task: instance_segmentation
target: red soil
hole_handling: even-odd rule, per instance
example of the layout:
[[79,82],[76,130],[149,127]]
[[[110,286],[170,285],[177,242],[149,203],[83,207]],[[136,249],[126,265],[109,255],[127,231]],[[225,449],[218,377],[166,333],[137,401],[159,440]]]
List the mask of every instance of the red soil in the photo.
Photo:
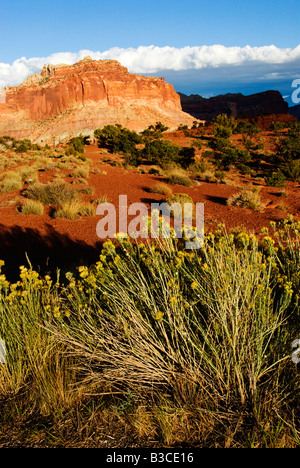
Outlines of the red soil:
[[[45,265],[46,270],[57,266],[65,270],[72,265],[96,261],[99,255],[100,241],[96,233],[96,227],[100,217],[96,216],[76,220],[54,219],[50,216],[48,208],[43,216],[23,215],[17,212],[16,205],[8,202],[20,194],[16,193],[0,194],[0,211],[1,215],[0,230],[0,257],[6,261],[8,272],[15,275],[18,270],[17,265],[26,264],[26,252],[35,269],[40,265]],[[262,227],[268,226],[270,221],[275,221],[285,218],[288,212],[298,218],[300,214],[300,197],[298,184],[289,182],[286,189],[287,197],[279,197],[283,189],[264,186],[264,182],[259,182],[262,186],[260,194],[262,200],[266,207],[262,212],[256,212],[244,208],[227,206],[226,202],[229,196],[238,191],[238,187],[249,186],[250,177],[244,176],[230,185],[210,183],[201,183],[188,188],[181,186],[171,186],[174,193],[185,193],[190,195],[196,203],[205,202],[205,229],[213,229],[220,223],[224,223],[228,229],[241,226],[258,233]],[[149,209],[151,202],[163,201],[165,197],[148,191],[159,181],[163,181],[163,177],[140,173],[134,169],[126,169],[105,163],[99,164],[104,155],[97,146],[87,146],[85,156],[92,160],[90,176],[87,183],[94,189],[94,195],[83,195],[83,199],[88,200],[96,199],[104,195],[118,208],[120,193],[128,196],[128,205],[135,202],[144,202]],[[53,174],[49,171],[39,173],[39,181],[44,182],[50,179]],[[92,168],[98,168],[107,174],[92,174]],[[183,143],[181,135],[179,143]],[[286,207],[284,212],[282,206]]]

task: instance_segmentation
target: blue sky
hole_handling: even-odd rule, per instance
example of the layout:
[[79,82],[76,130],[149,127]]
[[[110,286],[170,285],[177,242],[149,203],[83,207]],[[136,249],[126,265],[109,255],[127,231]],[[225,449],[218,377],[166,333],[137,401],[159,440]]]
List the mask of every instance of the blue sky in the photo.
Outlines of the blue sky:
[[[228,92],[242,92],[246,94],[267,89],[279,89],[286,97],[292,93],[291,80],[300,77],[300,54],[297,50],[300,40],[299,28],[300,0],[216,0],[212,1],[192,0],[154,0],[143,2],[134,0],[78,1],[55,0],[51,2],[10,0],[1,0],[0,35],[2,42],[0,50],[0,84],[17,84],[28,73],[37,72],[43,59],[57,60],[57,54],[64,53],[64,62],[74,61],[82,50],[90,51],[113,58],[120,58],[131,72],[156,74],[173,83],[176,90],[188,93],[197,93],[208,96]],[[225,46],[221,48],[211,47],[205,50],[203,46]],[[143,68],[136,63],[143,58]],[[250,53],[245,47],[250,45]],[[33,62],[32,58],[41,59]],[[276,50],[269,47],[274,45]]]

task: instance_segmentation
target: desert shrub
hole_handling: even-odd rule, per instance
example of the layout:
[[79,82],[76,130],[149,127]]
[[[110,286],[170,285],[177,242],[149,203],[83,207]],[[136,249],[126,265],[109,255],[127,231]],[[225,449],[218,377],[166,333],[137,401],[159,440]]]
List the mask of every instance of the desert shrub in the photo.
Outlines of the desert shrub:
[[69,202],[76,201],[78,197],[78,192],[64,182],[63,183],[49,182],[51,183],[44,184],[38,183],[34,184],[23,191],[22,195],[28,198],[39,201],[45,205],[60,205]]
[[245,134],[251,137],[255,134],[261,132],[261,128],[258,125],[244,121],[240,121],[239,123],[238,121],[236,128],[232,131],[236,134]]
[[184,131],[189,129],[188,125],[184,124],[186,125],[181,124],[177,127],[177,131]]
[[19,209],[20,212],[25,215],[31,215],[29,214],[38,215],[43,215],[44,211],[44,204],[41,202],[37,200],[28,200],[26,201],[21,203]]
[[211,170],[207,170],[197,175],[197,179],[204,182],[209,183],[213,183],[217,182],[217,179],[215,175],[215,172]]
[[284,219],[279,227],[260,241],[256,236],[243,231],[226,234],[225,229],[206,234],[203,247],[192,252],[185,250],[180,239],[161,239],[154,243],[132,243],[127,239],[104,244],[99,261],[90,267],[83,265],[62,279],[59,275],[41,277],[35,270],[21,266],[19,280],[11,284],[0,267],[0,335],[7,345],[7,365],[0,365],[0,395],[2,408],[0,422],[2,442],[8,425],[13,428],[14,437],[19,437],[25,447],[50,435],[51,446],[96,446],[106,432],[120,438],[120,427],[139,440],[149,440],[149,434],[159,434],[162,445],[199,447],[199,443],[208,447],[298,447],[299,418],[295,417],[298,411],[299,378],[296,365],[291,362],[292,341],[299,338],[300,237],[299,224]]
[[238,164],[237,166],[239,170],[242,173],[240,174],[244,174],[251,175],[253,172],[252,168],[246,164],[245,164],[241,163],[243,164]]
[[79,189],[79,193],[86,194],[88,194],[89,195],[94,193],[94,189],[91,187],[85,187],[81,189]]
[[177,158],[179,157],[180,147],[169,142],[165,140],[148,140],[145,145],[145,148],[141,151],[143,151],[143,158],[150,163],[153,164],[161,165],[166,162],[176,162]]
[[89,145],[89,137],[87,136],[80,135],[78,136],[70,139],[67,144],[68,148],[66,151],[66,155],[72,155],[77,156],[82,158],[81,154],[84,153],[84,147],[85,145]]
[[135,148],[131,148],[133,149],[129,152],[126,152],[124,155],[125,162],[125,166],[129,166],[138,167],[143,161],[143,156],[141,151]]
[[300,160],[300,126],[298,122],[292,126],[289,130],[287,137],[281,138],[279,144],[277,145],[278,157],[282,160],[286,162],[290,162],[293,160]]
[[189,203],[193,203],[193,200],[191,196],[187,194],[183,193],[178,193],[172,195],[167,198],[166,202],[170,205],[174,203],[182,203],[180,204]]
[[71,184],[76,185],[88,185],[88,181],[87,180],[82,178],[78,178],[78,179],[73,180],[72,179]]
[[[195,208],[194,203],[192,197],[184,193],[178,193],[170,196],[166,199],[166,203],[171,207],[170,214],[174,217],[179,217],[179,219],[183,218],[188,219],[189,215],[191,215],[191,217],[190,222],[195,212]],[[186,205],[187,203],[189,208],[191,205],[191,210],[187,211],[185,211],[185,203]]]
[[225,148],[222,152],[218,153],[215,153],[215,158],[217,166],[221,169],[227,170],[231,167],[229,166],[234,165],[235,165],[238,169],[239,165],[244,164],[250,161],[251,157],[248,151],[238,150],[240,149],[229,148]]
[[207,161],[206,159],[202,158],[202,159],[190,165],[188,168],[189,173],[191,173],[191,175],[195,177],[199,174],[203,173],[209,170],[210,170],[211,166]]
[[61,206],[56,209],[54,213],[54,218],[58,219],[59,218],[63,218],[72,220],[81,217],[93,216],[95,213],[94,207],[90,204],[82,202],[77,200],[68,201],[61,204]]
[[226,128],[230,128],[232,131],[237,127],[237,123],[234,117],[230,117],[226,114],[220,114],[212,120],[215,126],[218,125],[220,125]]
[[96,199],[92,201],[92,203],[97,205],[102,204],[108,203],[108,199],[109,200],[107,195],[105,194]]
[[179,152],[176,162],[178,164],[182,167],[186,169],[187,168],[195,162],[195,148],[193,147],[182,147]]
[[159,166],[153,166],[149,168],[148,173],[148,174],[152,175],[163,176],[164,174],[164,170]]
[[200,139],[197,139],[193,140],[190,144],[190,146],[195,148],[200,149],[203,147],[203,143]]
[[95,138],[98,140],[98,146],[101,148],[106,148],[112,153],[117,153],[122,152],[126,154],[130,154],[135,151],[136,145],[142,143],[143,141],[142,137],[135,132],[122,127],[121,125],[107,125],[100,129],[96,129],[94,133]]
[[38,177],[36,169],[34,167],[26,166],[21,166],[16,169],[16,171],[20,176],[23,182],[29,179],[33,181],[33,180],[36,181]]
[[215,137],[219,139],[227,139],[231,137],[232,135],[232,129],[228,127],[226,127],[222,125],[215,125],[214,132]]
[[32,144],[30,140],[26,139],[18,141],[16,141],[14,143],[14,149],[16,153],[24,153],[32,149]]
[[83,154],[79,154],[75,157],[77,157],[77,159],[83,162],[86,162],[87,160],[87,159]]
[[0,188],[1,192],[10,192],[14,191],[19,190],[22,188],[23,184],[22,179],[20,175],[17,171],[7,171],[0,176]]
[[191,187],[194,183],[192,179],[188,176],[183,174],[177,173],[173,173],[169,175],[167,179],[168,183],[172,184],[173,185],[182,185],[187,187]]
[[288,164],[282,167],[282,169],[281,169],[285,177],[289,180],[296,182],[300,182],[300,159],[298,160],[294,160],[292,161]]
[[226,140],[232,136],[233,132],[236,128],[237,127],[237,123],[234,117],[230,117],[229,118],[227,114],[221,114],[217,116],[217,117],[213,119],[214,129],[214,136],[218,139],[222,139]]
[[4,137],[0,137],[0,145],[4,147],[4,149],[7,149],[12,147],[14,143],[15,139],[9,136],[2,136]]
[[232,144],[231,143],[227,138],[222,138],[218,137],[216,138],[211,138],[210,142],[209,140],[209,145],[213,150],[218,151],[223,151],[227,149],[228,148],[232,148]]
[[16,191],[21,189],[23,185],[21,180],[16,178],[17,179],[8,178],[2,181],[1,180],[0,186],[1,192],[7,193],[5,192],[11,192]]
[[160,122],[158,122],[154,125],[150,125],[148,128],[141,132],[141,136],[147,139],[148,138],[158,139],[162,137],[164,132],[166,132],[169,128],[162,123]]
[[36,158],[36,160],[32,166],[32,168],[33,168],[38,171],[48,171],[55,170],[58,166],[59,163],[57,163],[47,156],[42,153],[42,155]]
[[89,170],[90,170],[88,166],[79,166],[81,167],[77,167],[75,171],[72,174],[73,177],[84,178],[84,179],[89,177]]
[[227,201],[227,205],[232,206],[237,206],[251,209],[255,211],[260,211],[263,207],[260,197],[259,193],[257,191],[253,190],[246,190],[246,189],[239,192],[237,193],[232,195]]
[[289,124],[286,122],[281,122],[275,121],[277,122],[272,122],[271,126],[271,130],[275,131],[276,132],[284,129],[288,127]]
[[[95,136],[98,140],[98,146],[107,148],[110,152],[114,153],[123,152],[125,159],[125,164],[134,166],[138,166],[144,161],[150,164],[157,165],[162,165],[169,162],[175,162],[187,168],[194,160],[195,156],[195,149],[192,147],[185,147],[183,148],[168,141],[160,139],[160,137],[165,128],[162,124],[157,123],[155,127],[151,126],[143,134],[144,138],[140,135],[118,125],[114,126],[110,125],[104,127],[102,130],[98,129],[95,132]],[[144,143],[144,148],[137,148],[137,144]]]
[[276,172],[273,172],[272,174],[265,178],[266,184],[267,186],[274,187],[285,187],[286,185],[286,178],[282,172],[280,171]]
[[224,181],[226,177],[226,173],[223,171],[222,171],[218,170],[220,171],[215,171],[215,175],[214,173],[216,179],[221,182],[223,182]]
[[182,147],[175,145],[168,141],[164,140],[147,140],[145,146],[145,147],[140,153],[145,160],[149,163],[159,165],[164,168],[168,164],[172,163],[180,165],[182,167],[186,168],[190,165],[195,161],[195,149],[192,147]]
[[172,194],[172,190],[167,184],[163,183],[158,183],[149,190],[153,193],[155,193],[169,196],[170,195]]

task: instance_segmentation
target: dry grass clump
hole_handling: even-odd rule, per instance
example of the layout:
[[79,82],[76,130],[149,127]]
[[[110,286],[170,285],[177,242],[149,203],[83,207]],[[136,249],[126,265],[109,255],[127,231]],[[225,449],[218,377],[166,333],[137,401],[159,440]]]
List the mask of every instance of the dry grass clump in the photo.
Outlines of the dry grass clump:
[[105,194],[103,195],[102,195],[98,198],[92,201],[92,203],[97,205],[104,204],[109,202],[109,199],[107,195]]
[[173,185],[182,185],[187,187],[191,187],[194,183],[193,181],[184,170],[180,169],[174,169],[169,172],[167,178],[167,182]]
[[163,183],[158,183],[153,187],[149,190],[153,193],[155,193],[163,195],[170,196],[172,193],[172,189],[166,184],[162,182]]
[[26,166],[21,166],[16,169],[16,171],[20,176],[23,182],[27,181],[31,181],[31,182],[35,181],[35,183],[38,179],[38,175],[36,170],[34,167]]
[[54,212],[54,218],[58,219],[59,218],[63,218],[72,220],[74,219],[78,219],[79,217],[92,216],[95,214],[95,208],[90,204],[86,203],[76,200],[73,201],[65,202]]
[[148,172],[148,174],[152,175],[163,176],[165,175],[165,170],[159,166],[157,165],[153,165],[147,170],[145,167],[145,172]]
[[217,182],[217,179],[215,175],[215,172],[211,170],[207,170],[202,173],[197,174],[197,178],[202,181],[205,182],[209,183],[213,183]]
[[261,211],[264,207],[264,206],[261,201],[259,193],[255,190],[250,190],[244,189],[242,191],[232,195],[227,201],[227,205],[232,206],[237,206],[251,209],[255,211]]
[[23,184],[21,175],[16,171],[9,171],[1,175],[0,182],[0,191],[3,192],[11,192],[19,190],[22,188]]
[[174,216],[174,218],[179,218],[184,217],[186,221],[189,217],[192,219],[195,213],[195,206],[192,197],[184,193],[178,193],[168,197],[166,201],[170,208],[170,214]]
[[46,184],[37,183],[28,188],[23,191],[22,195],[26,197],[31,199],[40,201],[44,205],[52,205],[57,206],[69,202],[75,201],[78,199],[78,195],[77,191],[64,182],[50,182]]
[[83,188],[78,190],[79,192],[80,193],[90,195],[94,193],[94,188],[90,187],[85,187]]
[[48,171],[55,170],[56,166],[56,162],[49,158],[50,157],[42,156],[38,156],[37,155],[36,160],[33,165],[33,168],[39,171]]
[[40,216],[44,214],[44,205],[40,201],[34,200],[27,200],[23,202],[22,202],[19,207],[19,211],[24,215],[32,215],[30,214],[36,215],[40,215]]
[[88,166],[81,166],[76,169],[72,175],[74,177],[84,178],[84,179],[89,177],[89,173],[90,169]]

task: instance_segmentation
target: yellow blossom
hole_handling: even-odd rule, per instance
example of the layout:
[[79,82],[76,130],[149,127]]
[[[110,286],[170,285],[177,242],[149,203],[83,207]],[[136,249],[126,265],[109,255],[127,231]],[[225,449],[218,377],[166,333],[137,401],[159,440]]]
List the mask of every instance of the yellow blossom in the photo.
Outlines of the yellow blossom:
[[158,311],[155,317],[155,320],[161,320],[163,318],[164,314],[163,312],[159,311]]

